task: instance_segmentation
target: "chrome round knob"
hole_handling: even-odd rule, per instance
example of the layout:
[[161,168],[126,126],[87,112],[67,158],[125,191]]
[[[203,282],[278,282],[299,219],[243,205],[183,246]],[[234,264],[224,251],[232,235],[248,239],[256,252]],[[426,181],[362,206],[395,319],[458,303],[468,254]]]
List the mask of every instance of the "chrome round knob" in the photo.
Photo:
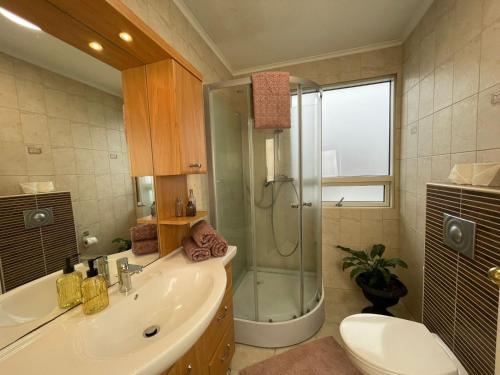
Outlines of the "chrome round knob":
[[41,212],[37,212],[39,213],[34,214],[32,218],[35,222],[40,223],[41,223],[46,220],[46,214]]
[[452,240],[456,243],[461,243],[463,238],[463,234],[461,229],[460,227],[456,225],[452,225],[449,230],[449,233]]

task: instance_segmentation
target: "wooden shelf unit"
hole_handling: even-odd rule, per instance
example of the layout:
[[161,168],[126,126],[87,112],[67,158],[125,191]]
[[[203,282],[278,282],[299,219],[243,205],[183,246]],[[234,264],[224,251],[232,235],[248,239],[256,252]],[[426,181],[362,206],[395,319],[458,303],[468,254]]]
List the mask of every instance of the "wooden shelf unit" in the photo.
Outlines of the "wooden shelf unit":
[[157,218],[150,215],[143,217],[137,219],[137,224],[157,224]]
[[186,216],[180,217],[176,217],[174,216],[169,218],[163,219],[162,219],[158,222],[159,224],[170,225],[192,225],[208,216],[208,212],[206,211],[198,211],[196,215],[197,216],[190,217]]

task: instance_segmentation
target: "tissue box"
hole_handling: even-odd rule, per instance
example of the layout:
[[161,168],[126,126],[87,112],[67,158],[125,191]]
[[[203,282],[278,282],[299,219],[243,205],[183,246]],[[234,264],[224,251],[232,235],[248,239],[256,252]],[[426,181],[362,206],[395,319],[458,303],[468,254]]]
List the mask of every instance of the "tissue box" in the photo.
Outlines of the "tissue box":
[[448,178],[452,183],[464,185],[468,185],[472,184],[473,174],[473,164],[456,164],[452,169]]
[[483,186],[488,186],[492,187],[496,186],[500,186],[500,163],[476,163],[473,167],[472,185]]

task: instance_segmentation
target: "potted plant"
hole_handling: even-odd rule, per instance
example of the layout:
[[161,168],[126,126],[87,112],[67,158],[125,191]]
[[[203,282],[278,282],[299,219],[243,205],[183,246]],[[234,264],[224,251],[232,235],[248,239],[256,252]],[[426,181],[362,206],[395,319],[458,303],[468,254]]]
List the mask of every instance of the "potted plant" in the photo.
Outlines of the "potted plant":
[[352,268],[350,275],[362,289],[364,295],[373,305],[363,309],[362,313],[372,313],[393,316],[387,309],[387,308],[398,303],[399,299],[407,294],[407,288],[390,269],[399,266],[403,268],[407,268],[407,264],[402,260],[398,258],[384,259],[382,256],[385,250],[385,246],[381,244],[377,244],[372,247],[371,251],[363,250],[354,250],[339,245],[338,248],[350,254],[342,260],[342,270]]
[[112,242],[118,244],[118,246],[117,251],[120,252],[126,251],[132,248],[132,241],[130,240],[118,237],[118,238],[113,239]]

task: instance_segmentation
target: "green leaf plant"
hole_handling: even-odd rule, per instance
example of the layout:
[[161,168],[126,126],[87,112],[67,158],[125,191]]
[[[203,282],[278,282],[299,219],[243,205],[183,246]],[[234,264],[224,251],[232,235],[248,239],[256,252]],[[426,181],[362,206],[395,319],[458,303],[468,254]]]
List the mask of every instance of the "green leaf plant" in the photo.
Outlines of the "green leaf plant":
[[350,274],[351,279],[357,279],[361,274],[365,281],[370,287],[383,290],[389,287],[390,280],[398,277],[390,271],[397,266],[404,268],[408,268],[407,264],[402,259],[396,258],[384,259],[382,256],[385,251],[385,245],[381,244],[377,244],[372,247],[371,251],[365,250],[355,250],[338,245],[337,247],[343,251],[350,254],[342,259],[342,270],[351,269]]

